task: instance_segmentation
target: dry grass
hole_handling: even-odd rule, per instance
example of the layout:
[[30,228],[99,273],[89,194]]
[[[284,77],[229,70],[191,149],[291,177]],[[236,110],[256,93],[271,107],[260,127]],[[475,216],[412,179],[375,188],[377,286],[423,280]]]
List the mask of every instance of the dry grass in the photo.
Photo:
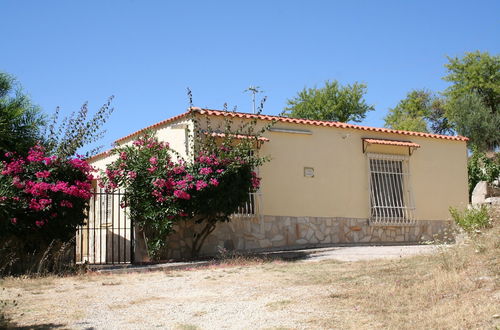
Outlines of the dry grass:
[[418,256],[393,260],[381,260],[345,263],[332,261],[312,263],[247,260],[239,258],[200,269],[162,273],[111,275],[84,275],[62,278],[53,277],[33,279],[5,279],[0,282],[2,299],[8,317],[19,326],[58,325],[71,328],[94,327],[134,328],[139,327],[165,327],[177,329],[197,329],[225,327],[283,329],[295,328],[390,329],[495,329],[500,327],[500,262],[500,227],[497,219],[494,228],[458,245],[442,249],[434,255]]

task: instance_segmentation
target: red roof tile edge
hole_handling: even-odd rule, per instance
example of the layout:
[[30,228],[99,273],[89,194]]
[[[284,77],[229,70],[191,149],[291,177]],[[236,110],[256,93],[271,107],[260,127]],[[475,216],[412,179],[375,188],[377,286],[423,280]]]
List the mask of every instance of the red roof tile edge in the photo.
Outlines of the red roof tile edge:
[[[251,135],[235,134],[230,134],[230,136],[235,138],[238,139],[253,139],[256,137]],[[218,137],[224,137],[227,135],[224,133],[220,133],[215,132],[211,133],[211,136]],[[264,137],[261,136],[256,139],[263,142],[267,142],[271,139]],[[208,134],[206,131],[204,134]]]
[[[356,129],[368,131],[406,135],[459,141],[468,141],[469,139],[463,136],[452,136],[435,134],[420,132],[407,131],[365,126],[332,121],[328,121],[314,120],[276,116],[257,114],[243,113],[239,112],[227,111],[208,109],[204,109],[196,107],[193,107],[186,112],[159,122],[134,132],[115,141],[117,143],[137,135],[146,130],[155,128],[174,121],[184,118],[189,114],[191,110],[197,111],[201,114],[205,114],[217,116],[227,116],[236,117],[244,119],[258,119],[262,120],[283,122],[296,124],[300,124],[349,129]],[[92,160],[106,154],[106,152],[104,152],[89,158],[88,160]]]
[[420,148],[420,145],[416,143],[407,141],[388,140],[384,139],[377,139],[365,138],[362,140],[370,144],[392,145],[397,146],[402,146],[409,147]]
[[217,116],[227,116],[236,117],[244,119],[258,119],[271,121],[275,120],[279,122],[284,122],[296,124],[302,124],[320,126],[329,127],[357,129],[361,130],[406,135],[450,140],[463,141],[468,141],[468,138],[463,136],[452,136],[435,134],[420,132],[407,131],[373,127],[330,121],[313,120],[296,118],[273,116],[267,115],[243,113],[217,110],[194,108],[202,114],[205,114]]

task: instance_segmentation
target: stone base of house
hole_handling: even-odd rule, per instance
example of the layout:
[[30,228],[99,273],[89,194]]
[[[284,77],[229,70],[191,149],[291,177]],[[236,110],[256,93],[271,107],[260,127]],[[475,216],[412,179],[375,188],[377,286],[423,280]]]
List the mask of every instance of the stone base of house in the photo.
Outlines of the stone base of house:
[[[255,251],[270,250],[280,248],[295,248],[318,247],[339,244],[364,244],[417,243],[437,239],[449,239],[448,233],[452,226],[451,221],[433,220],[417,221],[416,225],[406,226],[378,226],[370,225],[367,219],[343,218],[268,216],[235,218],[231,222],[219,224],[212,234],[207,238],[200,254],[204,256],[211,256],[216,255],[222,251]],[[193,224],[189,222],[183,222],[176,225],[175,232],[170,236],[164,257],[170,259],[188,258],[190,254],[190,247],[192,242]]]

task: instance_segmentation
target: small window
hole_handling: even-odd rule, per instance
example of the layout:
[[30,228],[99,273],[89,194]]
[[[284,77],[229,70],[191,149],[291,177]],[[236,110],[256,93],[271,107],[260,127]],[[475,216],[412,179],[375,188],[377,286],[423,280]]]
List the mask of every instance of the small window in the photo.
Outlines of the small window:
[[402,225],[414,223],[414,211],[413,200],[409,184],[409,159],[405,156],[376,154],[368,154],[370,189],[370,222],[374,224],[387,225]]

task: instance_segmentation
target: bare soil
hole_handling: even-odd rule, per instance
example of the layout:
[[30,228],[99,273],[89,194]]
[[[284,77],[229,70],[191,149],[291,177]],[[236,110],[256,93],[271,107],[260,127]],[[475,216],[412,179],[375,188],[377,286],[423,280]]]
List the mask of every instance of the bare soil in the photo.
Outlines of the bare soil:
[[369,329],[379,328],[398,329],[463,329],[474,328],[495,329],[500,327],[500,283],[499,279],[500,233],[497,228],[490,233],[451,248],[439,249],[432,254],[385,260],[365,260],[350,262],[323,260],[316,262],[290,262],[237,258],[221,264],[193,270],[131,274],[87,274],[69,277],[21,278],[8,278],[0,281],[0,298],[8,326],[34,328],[106,329],[111,328],[129,329],[152,328],[187,329]]

